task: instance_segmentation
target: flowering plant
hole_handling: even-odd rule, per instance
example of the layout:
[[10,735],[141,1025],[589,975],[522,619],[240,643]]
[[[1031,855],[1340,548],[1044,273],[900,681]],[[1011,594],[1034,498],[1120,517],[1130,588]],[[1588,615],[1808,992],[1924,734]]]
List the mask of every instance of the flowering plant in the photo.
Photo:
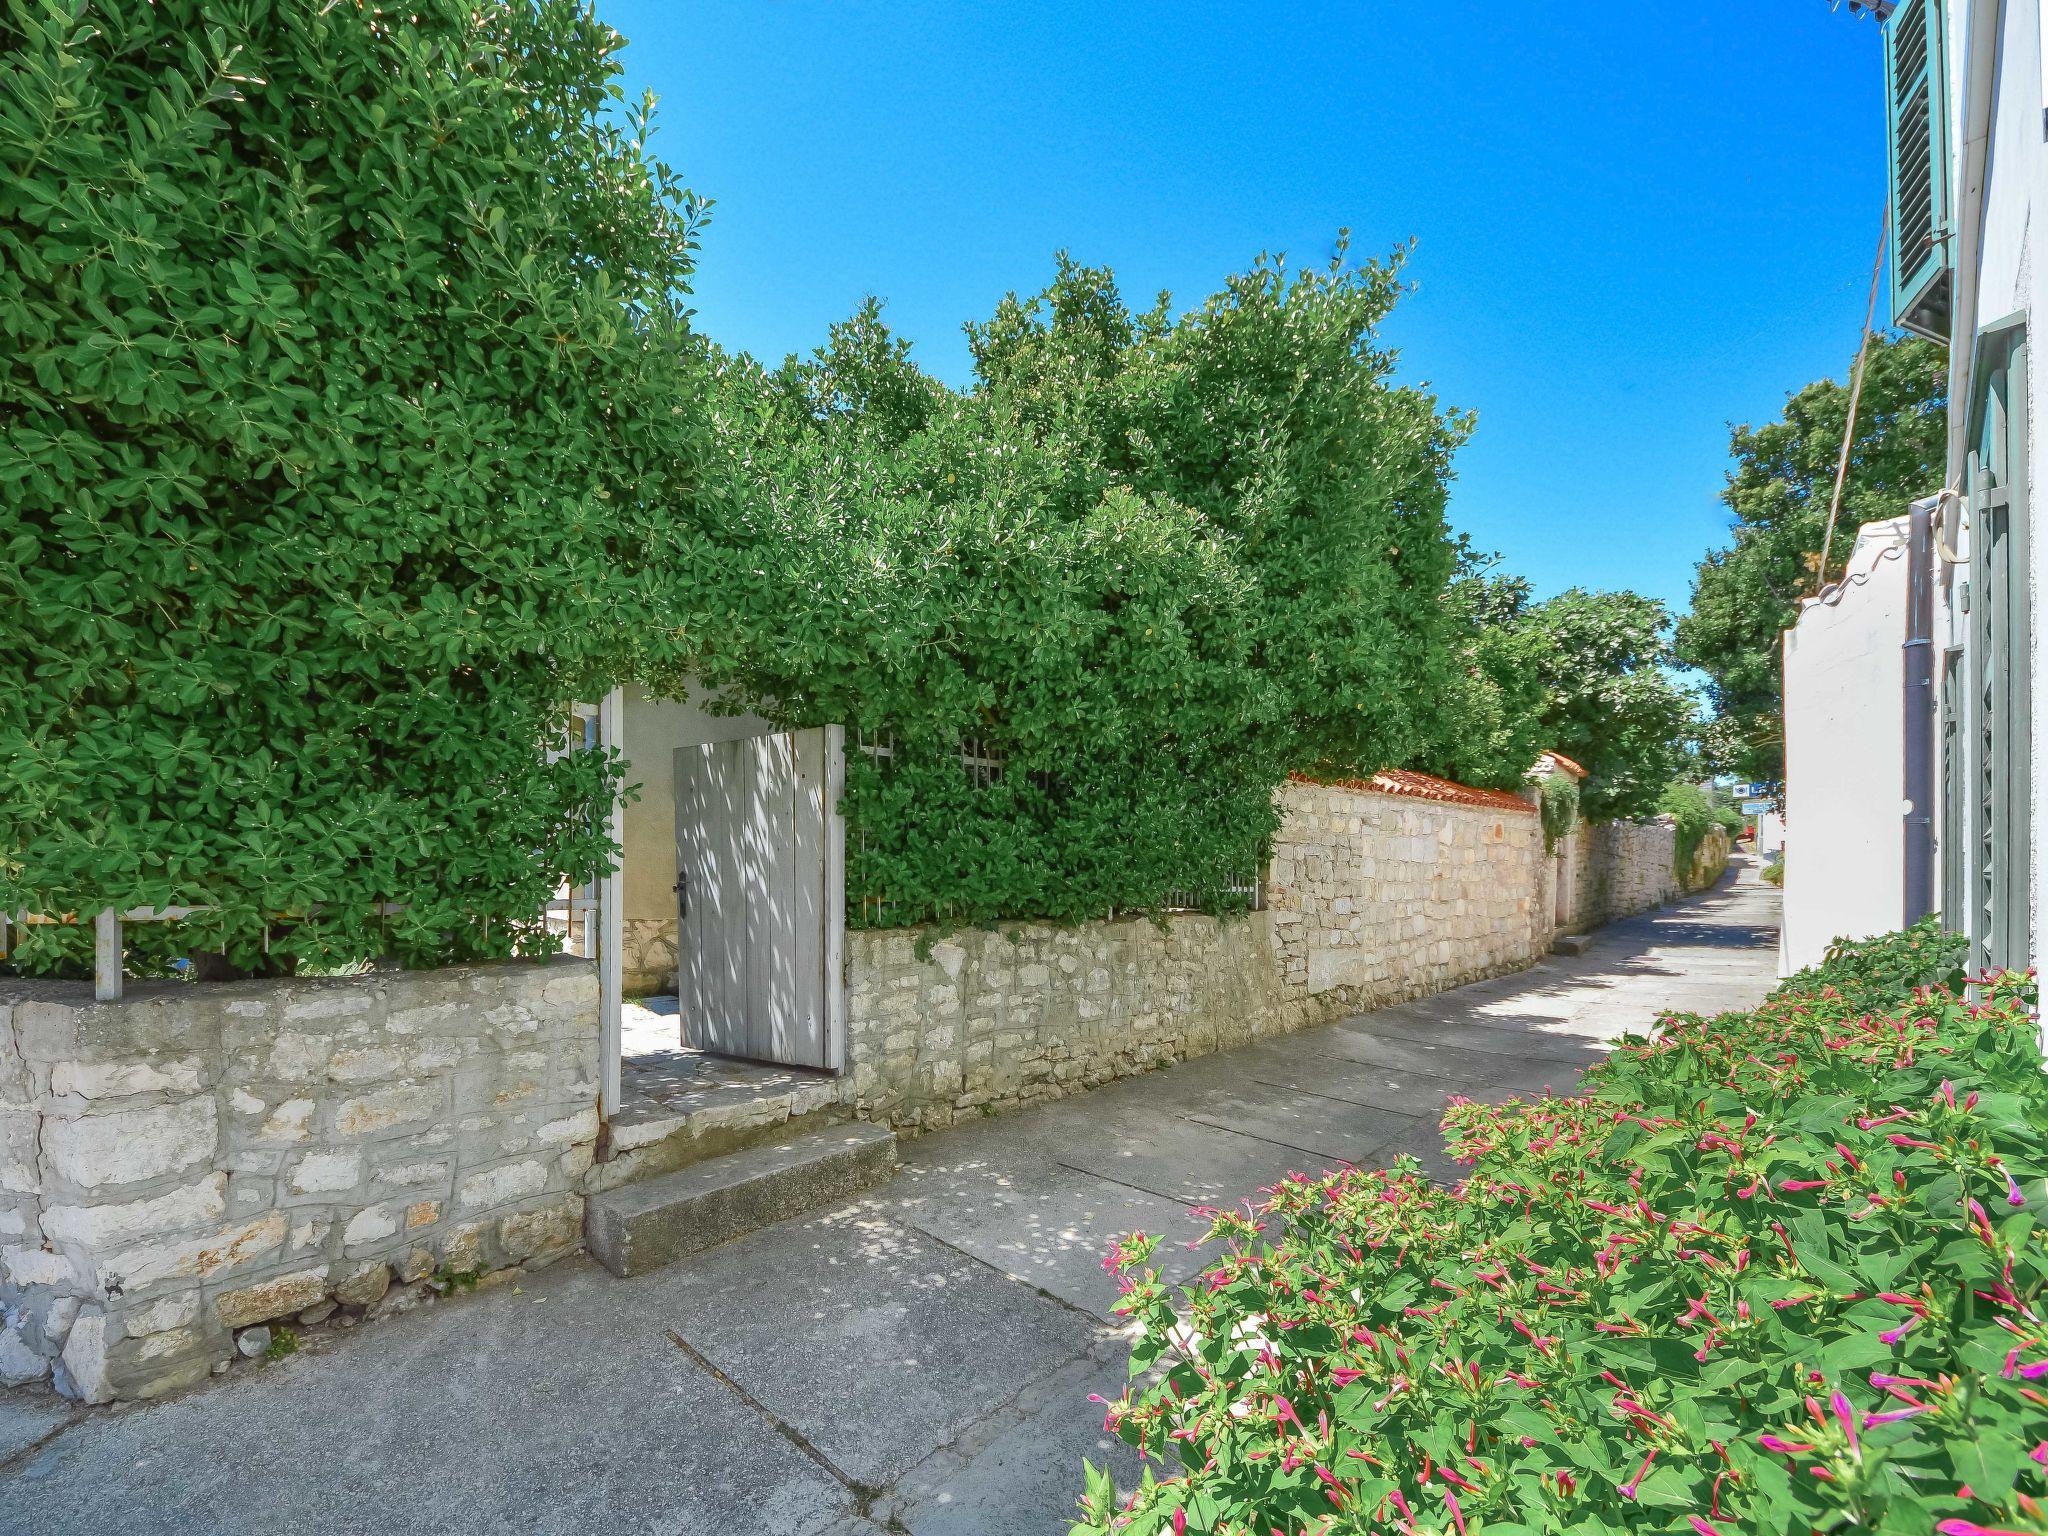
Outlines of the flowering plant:
[[[1945,987],[1920,988],[1876,1009],[1808,976],[1748,1014],[1668,1017],[1652,1038],[1623,1041],[1573,1098],[1451,1107],[1444,1120],[1452,1151],[1472,1172],[1455,1190],[1432,1186],[1412,1163],[1287,1179],[1246,1209],[1214,1216],[1218,1255],[1185,1290],[1168,1288],[1150,1263],[1156,1238],[1125,1239],[1110,1256],[1136,1329],[1130,1390],[1107,1407],[1109,1426],[1148,1458],[1141,1485],[1122,1492],[1092,1466],[1076,1534],[1517,1533],[1651,1531],[1716,1536],[1745,1532],[2048,1533],[2048,1247],[2040,1233],[2048,1115],[2030,976],[1989,979],[1974,1002]],[[1866,971],[1910,972],[1909,934],[1848,956]]]

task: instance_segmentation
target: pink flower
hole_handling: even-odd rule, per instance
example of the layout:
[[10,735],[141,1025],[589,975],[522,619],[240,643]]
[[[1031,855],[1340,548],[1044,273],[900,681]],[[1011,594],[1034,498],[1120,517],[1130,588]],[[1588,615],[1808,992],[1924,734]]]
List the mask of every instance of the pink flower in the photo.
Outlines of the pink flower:
[[1777,1435],[1765,1433],[1758,1437],[1758,1443],[1765,1449],[1774,1453],[1793,1455],[1804,1454],[1813,1450],[1814,1446],[1809,1443],[1789,1441]]
[[1697,1515],[1689,1515],[1688,1519],[1698,1536],[1722,1536],[1721,1532],[1707,1520]]
[[2015,1179],[2009,1170],[2004,1170],[2008,1187],[2007,1202],[2009,1206],[2017,1207],[2026,1205],[2026,1197]]
[[1617,1490],[1624,1498],[1632,1501],[1636,1499],[1638,1487],[1649,1471],[1657,1452],[1653,1448],[1646,1455],[1633,1478]]
[[1177,1507],[1173,1513],[1172,1522],[1172,1529],[1175,1536],[1185,1536],[1187,1519],[1184,1509]]
[[1848,1440],[1852,1451],[1861,1454],[1853,1407],[1839,1390],[1831,1394],[1830,1405]]
[[2028,1533],[2009,1528],[1999,1528],[1983,1526],[1967,1520],[1952,1518],[1941,1522],[1936,1528],[1940,1536],[2028,1536]]

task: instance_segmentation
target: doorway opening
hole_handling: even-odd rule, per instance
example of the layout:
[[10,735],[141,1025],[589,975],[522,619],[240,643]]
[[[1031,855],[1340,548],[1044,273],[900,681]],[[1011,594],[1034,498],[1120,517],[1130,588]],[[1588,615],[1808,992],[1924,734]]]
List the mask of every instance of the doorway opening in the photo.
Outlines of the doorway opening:
[[703,697],[659,701],[626,691],[621,746],[640,796],[623,811],[621,885],[622,999],[616,1045],[607,1047],[607,1068],[615,1063],[617,1091],[605,1104],[609,1148],[617,1155],[672,1137],[698,1142],[710,1126],[764,1128],[840,1103],[844,1052],[842,953],[844,925],[843,731],[836,726],[788,733],[752,716],[712,713]]

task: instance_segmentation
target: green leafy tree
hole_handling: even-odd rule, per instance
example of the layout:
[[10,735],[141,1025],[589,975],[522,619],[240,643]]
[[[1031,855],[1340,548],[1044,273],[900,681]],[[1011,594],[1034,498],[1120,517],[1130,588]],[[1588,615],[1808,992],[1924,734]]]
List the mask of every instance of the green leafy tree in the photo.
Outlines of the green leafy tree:
[[1477,555],[1460,539],[1460,569],[1442,598],[1453,628],[1455,659],[1443,691],[1437,699],[1435,743],[1414,758],[1414,766],[1466,784],[1499,789],[1521,789],[1538,754],[1550,744],[1546,713],[1548,698],[1538,667],[1538,648],[1526,619],[1532,606],[1530,584],[1524,579],[1493,570],[1494,559]]
[[[1091,916],[1188,900],[1223,908],[1239,902],[1274,827],[1273,792],[1290,769],[1367,770],[1406,760],[1428,740],[1455,669],[1453,623],[1441,599],[1456,558],[1442,516],[1449,457],[1465,427],[1424,392],[1391,383],[1393,360],[1374,335],[1397,295],[1396,263],[1352,263],[1343,256],[1301,272],[1265,260],[1186,313],[1128,308],[1109,273],[1061,259],[1052,285],[970,328],[976,381],[954,390],[921,373],[870,302],[817,353],[768,371],[746,358],[720,359],[714,413],[726,468],[710,501],[721,583],[734,599],[691,659],[725,697],[791,723],[850,720],[889,752],[853,753],[848,772],[850,911],[871,922]],[[963,741],[998,768],[963,772]]]
[[[632,649],[684,643],[669,572],[687,565],[703,420],[682,301],[700,207],[646,151],[647,116],[618,109],[618,37],[577,0],[480,5],[424,0],[399,10],[249,0],[11,0],[0,12],[0,661],[0,908],[83,915],[100,908],[199,906],[206,915],[158,933],[244,969],[390,953],[420,964],[548,946],[536,915],[559,881],[590,876],[609,856],[599,818],[617,771],[594,754],[554,757],[565,705],[662,659]],[[33,930],[24,964],[75,956],[80,930]]]
[[1696,703],[1667,670],[1669,619],[1661,602],[1630,592],[1595,592],[1573,589],[1526,609],[1519,619],[1528,658],[1546,699],[1541,718],[1545,739],[1542,745],[1565,753],[1589,772],[1582,786],[1582,813],[1593,822],[1655,814],[1660,796],[1685,759],[1687,742],[1696,728]]
[[[1796,620],[1800,598],[1816,590],[1819,558],[1848,413],[1849,386],[1823,379],[1791,396],[1779,420],[1760,426],[1738,425],[1730,435],[1734,466],[1722,497],[1733,516],[1733,541],[1699,563],[1691,609],[1677,624],[1675,651],[1681,661],[1706,673],[1721,726],[1711,735],[1720,767],[1771,784],[1783,778],[1781,632]],[[1838,576],[1860,523],[1902,515],[1912,500],[1939,490],[1945,460],[1947,351],[1923,338],[1878,336],[1870,342],[1863,393],[1828,573]]]

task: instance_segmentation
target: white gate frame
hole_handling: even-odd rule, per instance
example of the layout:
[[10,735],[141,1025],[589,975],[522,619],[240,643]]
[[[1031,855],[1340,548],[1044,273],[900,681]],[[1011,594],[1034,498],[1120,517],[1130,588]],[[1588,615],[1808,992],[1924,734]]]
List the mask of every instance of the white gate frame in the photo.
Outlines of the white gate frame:
[[[607,837],[620,852],[598,883],[600,1051],[600,1113],[607,1121],[619,1108],[622,1089],[622,989],[624,801],[623,794],[614,795],[607,818]],[[606,693],[599,710],[599,747],[624,755],[623,688]]]
[[[570,889],[566,898],[550,902],[550,910],[564,913],[567,944],[573,952],[596,961],[599,987],[599,1093],[601,1117],[608,1120],[619,1111],[622,1092],[622,993],[624,798],[615,796],[606,815],[606,837],[621,851],[606,874],[584,887]],[[582,740],[570,750],[594,748],[624,755],[623,689],[613,689],[596,704],[572,703],[571,715],[583,724]],[[577,913],[584,914],[579,944],[576,921]]]

